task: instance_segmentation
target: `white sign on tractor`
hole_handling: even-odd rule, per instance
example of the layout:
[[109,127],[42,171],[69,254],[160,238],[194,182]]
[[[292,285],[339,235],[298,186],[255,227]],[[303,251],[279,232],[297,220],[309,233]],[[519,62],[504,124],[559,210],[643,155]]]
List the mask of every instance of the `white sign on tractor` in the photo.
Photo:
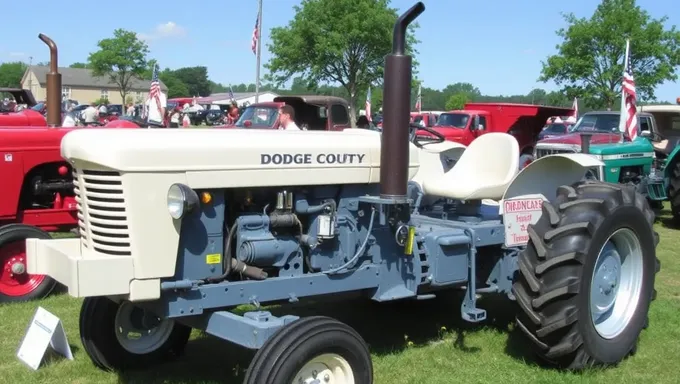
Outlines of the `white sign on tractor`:
[[509,247],[522,246],[528,242],[529,238],[527,230],[529,224],[535,224],[541,216],[544,199],[540,197],[534,197],[528,198],[525,197],[521,198],[509,199],[503,201],[503,216],[505,228],[505,245]]

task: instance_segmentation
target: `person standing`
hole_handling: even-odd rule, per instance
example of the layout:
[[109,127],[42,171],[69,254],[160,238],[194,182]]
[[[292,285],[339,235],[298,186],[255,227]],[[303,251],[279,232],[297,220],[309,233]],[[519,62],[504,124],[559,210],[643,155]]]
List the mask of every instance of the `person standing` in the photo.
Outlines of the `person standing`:
[[83,110],[82,115],[83,121],[84,119],[84,124],[87,126],[98,123],[98,119],[99,115],[98,109],[96,107],[96,103],[92,102],[87,108]]
[[280,125],[279,129],[286,130],[301,130],[297,125],[294,120],[295,116],[295,112],[293,107],[289,105],[283,105],[279,110],[279,125]]
[[235,124],[239,117],[239,113],[238,106],[234,104],[231,104],[229,108],[228,112],[225,117],[225,122],[227,125],[231,125]]
[[170,128],[179,128],[180,118],[180,110],[178,105],[171,113],[170,118]]
[[164,118],[166,115],[167,101],[167,97],[164,93],[159,90],[156,97],[151,96],[146,102],[147,113],[148,119],[147,118],[148,123],[160,126],[165,126],[164,122]]

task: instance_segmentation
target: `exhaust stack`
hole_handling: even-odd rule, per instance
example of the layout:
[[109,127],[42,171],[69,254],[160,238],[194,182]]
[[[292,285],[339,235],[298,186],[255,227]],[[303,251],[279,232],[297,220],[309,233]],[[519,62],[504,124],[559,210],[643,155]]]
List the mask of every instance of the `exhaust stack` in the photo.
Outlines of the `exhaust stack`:
[[585,154],[589,154],[590,150],[592,135],[591,133],[582,133],[580,134],[581,140],[581,153]]
[[380,198],[395,200],[400,203],[405,203],[407,199],[408,167],[409,163],[409,125],[412,71],[412,58],[406,54],[406,34],[408,26],[426,9],[422,2],[418,2],[398,18],[394,26],[393,35],[393,52],[385,57],[383,104],[383,126],[381,142],[380,191]]
[[46,81],[47,93],[46,97],[47,107],[47,123],[48,127],[61,127],[62,84],[61,75],[58,70],[58,52],[57,47],[53,40],[42,33],[37,36],[50,48],[50,62],[49,71],[46,76]]

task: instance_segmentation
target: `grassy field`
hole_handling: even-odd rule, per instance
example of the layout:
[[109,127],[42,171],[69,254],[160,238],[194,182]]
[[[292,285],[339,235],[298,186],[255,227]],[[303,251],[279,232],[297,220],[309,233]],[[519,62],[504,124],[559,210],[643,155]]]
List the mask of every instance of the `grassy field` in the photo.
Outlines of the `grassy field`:
[[[513,328],[514,305],[504,300],[491,298],[483,300],[480,305],[490,310],[488,322],[478,326],[463,323],[460,319],[460,299],[449,295],[425,302],[381,305],[354,301],[341,305],[298,309],[302,313],[321,313],[337,317],[358,329],[370,345],[373,357],[376,384],[406,384],[495,383],[502,382],[555,384],[560,383],[678,383],[677,357],[680,353],[680,260],[676,255],[680,245],[680,230],[669,227],[668,210],[660,213],[656,226],[661,238],[657,253],[663,265],[656,282],[658,296],[650,311],[650,327],[642,334],[637,354],[624,361],[619,367],[576,374],[557,371],[539,366],[523,336]],[[61,294],[41,302],[0,306],[0,383],[78,383],[239,383],[253,353],[195,332],[186,350],[185,356],[174,362],[140,373],[121,376],[96,370],[83,352],[78,333],[78,318],[80,301]],[[15,354],[30,318],[39,304],[63,319],[76,361],[51,358],[35,373],[16,360]]]

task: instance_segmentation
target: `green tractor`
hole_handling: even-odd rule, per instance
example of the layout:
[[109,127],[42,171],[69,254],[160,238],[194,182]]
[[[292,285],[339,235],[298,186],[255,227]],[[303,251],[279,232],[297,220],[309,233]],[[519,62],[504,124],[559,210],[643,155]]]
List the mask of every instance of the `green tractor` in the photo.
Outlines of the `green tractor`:
[[[590,169],[589,178],[615,183],[634,185],[639,192],[647,197],[652,208],[660,209],[664,201],[670,201],[673,217],[680,221],[680,146],[676,146],[679,138],[672,135],[680,133],[680,106],[655,106],[665,107],[655,112],[651,105],[637,115],[641,134],[633,141],[621,141],[618,127],[619,113],[612,111],[588,112],[580,118],[568,134],[546,138],[537,143],[534,155],[536,159],[550,154],[563,153],[588,153],[603,163]],[[658,126],[656,116],[661,116],[665,123],[663,129]],[[664,148],[660,143],[666,144]]]

